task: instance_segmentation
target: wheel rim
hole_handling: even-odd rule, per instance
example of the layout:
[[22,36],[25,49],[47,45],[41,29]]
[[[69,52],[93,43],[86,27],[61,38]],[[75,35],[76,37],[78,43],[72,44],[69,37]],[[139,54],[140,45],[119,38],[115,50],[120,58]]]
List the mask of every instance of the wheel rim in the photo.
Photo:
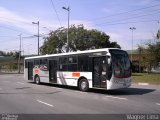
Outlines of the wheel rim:
[[38,85],[39,81],[39,77],[36,77],[36,82]]
[[81,83],[81,89],[85,89],[87,85],[88,84],[84,81],[82,82]]

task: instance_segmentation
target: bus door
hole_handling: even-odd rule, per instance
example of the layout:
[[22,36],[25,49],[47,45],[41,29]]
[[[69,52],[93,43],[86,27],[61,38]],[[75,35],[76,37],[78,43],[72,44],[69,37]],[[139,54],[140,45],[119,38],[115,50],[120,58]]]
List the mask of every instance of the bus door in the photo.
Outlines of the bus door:
[[31,61],[29,62],[28,63],[28,80],[33,80],[33,62]]
[[107,61],[106,57],[93,57],[93,87],[107,88],[106,87],[106,80],[107,76],[106,78],[107,75],[106,70],[107,72],[106,68],[107,70]]
[[57,60],[49,60],[49,81],[52,83],[57,83]]

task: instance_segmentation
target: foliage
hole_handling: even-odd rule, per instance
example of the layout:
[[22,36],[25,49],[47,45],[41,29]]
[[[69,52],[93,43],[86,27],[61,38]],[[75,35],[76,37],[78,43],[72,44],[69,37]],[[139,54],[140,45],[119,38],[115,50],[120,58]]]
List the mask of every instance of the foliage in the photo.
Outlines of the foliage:
[[19,56],[19,52],[11,52],[13,51],[9,52],[0,51],[0,56],[14,56],[15,57]]
[[154,68],[156,65],[157,67],[160,61],[160,44],[156,43],[157,44],[147,44],[147,47],[145,47],[139,46],[138,48],[140,56],[140,60],[139,63],[140,61],[140,66],[141,66],[148,69],[148,72],[151,72],[151,68]]
[[[109,42],[110,36],[103,32],[101,32],[97,30],[93,29],[91,30],[85,29],[83,25],[77,25],[79,26],[72,25],[69,29],[69,51],[74,51],[83,50],[94,49],[110,47],[115,47],[120,48],[120,44],[119,46],[116,42]],[[45,40],[43,44],[40,49],[41,53],[42,54],[46,54],[61,53],[66,52],[67,48],[67,29],[65,28],[60,28],[54,31],[50,32],[48,37],[44,38]]]

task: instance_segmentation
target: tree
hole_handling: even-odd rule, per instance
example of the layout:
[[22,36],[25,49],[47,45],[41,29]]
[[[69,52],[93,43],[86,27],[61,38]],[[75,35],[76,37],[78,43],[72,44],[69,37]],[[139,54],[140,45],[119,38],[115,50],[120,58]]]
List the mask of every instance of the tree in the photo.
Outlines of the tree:
[[9,51],[11,52],[0,51],[0,56],[12,56],[16,53],[11,51]]
[[158,66],[158,65],[160,61],[160,44],[157,43],[155,44],[148,43],[147,46],[148,47],[145,47],[139,46],[138,49],[140,53],[140,57],[139,62],[141,67],[146,68],[147,68],[148,72],[151,72],[151,69],[157,66]]
[[[109,41],[110,37],[110,36],[103,32],[99,31],[95,29],[90,30],[86,29],[85,29],[83,25],[77,25],[79,26],[72,25],[69,30],[69,51],[87,50],[92,49],[104,48],[109,47],[113,47],[120,48],[120,45],[117,44],[117,42],[113,42]],[[43,44],[40,48],[41,55],[42,54],[46,54],[61,53],[65,52],[67,48],[67,38],[66,33],[67,35],[67,29],[65,28],[60,28],[54,31],[50,32],[48,37],[44,38],[45,40]]]

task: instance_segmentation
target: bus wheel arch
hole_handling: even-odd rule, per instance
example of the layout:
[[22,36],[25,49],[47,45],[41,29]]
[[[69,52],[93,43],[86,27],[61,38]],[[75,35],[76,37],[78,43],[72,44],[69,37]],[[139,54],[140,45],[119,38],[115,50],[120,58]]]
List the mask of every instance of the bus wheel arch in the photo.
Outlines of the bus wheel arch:
[[40,83],[40,78],[38,74],[36,74],[34,78],[34,82],[39,85]]
[[89,89],[89,84],[88,80],[84,77],[83,76],[79,78],[78,81],[78,88],[83,92],[87,92]]

